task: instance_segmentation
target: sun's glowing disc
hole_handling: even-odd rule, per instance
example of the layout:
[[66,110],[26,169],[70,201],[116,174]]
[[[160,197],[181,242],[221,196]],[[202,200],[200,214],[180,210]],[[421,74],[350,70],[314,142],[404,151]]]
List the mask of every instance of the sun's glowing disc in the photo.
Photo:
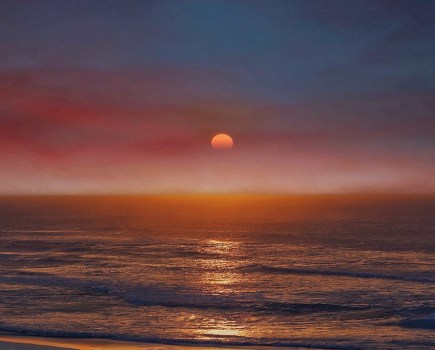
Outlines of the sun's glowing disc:
[[230,150],[233,146],[233,141],[231,137],[229,135],[225,134],[217,134],[212,138],[211,143],[212,148],[216,150]]

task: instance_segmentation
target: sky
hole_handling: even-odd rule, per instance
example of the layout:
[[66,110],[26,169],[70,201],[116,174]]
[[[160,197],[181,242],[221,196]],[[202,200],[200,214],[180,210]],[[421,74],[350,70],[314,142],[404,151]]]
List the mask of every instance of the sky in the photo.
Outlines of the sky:
[[[435,194],[435,1],[416,0],[157,0],[85,0],[1,0],[0,5],[0,194],[103,193],[284,193],[411,192]],[[219,132],[232,135],[234,146],[231,151],[215,151],[210,146],[210,139]]]

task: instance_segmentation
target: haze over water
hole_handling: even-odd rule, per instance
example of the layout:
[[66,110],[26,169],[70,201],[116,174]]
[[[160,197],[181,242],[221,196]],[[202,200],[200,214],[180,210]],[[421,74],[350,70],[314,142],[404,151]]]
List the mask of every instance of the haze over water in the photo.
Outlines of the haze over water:
[[262,345],[326,349],[428,349],[435,346],[435,254],[435,198],[431,196],[176,196],[131,197],[113,196],[89,197],[47,197],[3,197],[0,202],[0,331],[16,334],[73,337],[105,338],[165,344],[213,346]]

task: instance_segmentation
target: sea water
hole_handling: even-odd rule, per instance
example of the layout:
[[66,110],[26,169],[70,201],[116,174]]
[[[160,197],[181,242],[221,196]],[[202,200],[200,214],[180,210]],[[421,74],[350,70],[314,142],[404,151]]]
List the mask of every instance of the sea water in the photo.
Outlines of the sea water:
[[21,335],[104,338],[164,344],[211,346],[257,346],[322,349],[429,349],[435,346],[435,198],[430,196],[111,196],[20,197],[5,197],[0,200],[0,331]]

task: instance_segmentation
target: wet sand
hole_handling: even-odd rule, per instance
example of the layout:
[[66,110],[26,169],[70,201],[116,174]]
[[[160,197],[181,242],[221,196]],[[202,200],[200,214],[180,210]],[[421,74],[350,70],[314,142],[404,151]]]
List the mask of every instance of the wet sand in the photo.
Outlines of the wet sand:
[[[38,337],[32,337],[8,335],[0,335],[0,350],[136,350],[145,349],[160,350],[169,349],[196,350],[204,348],[208,350],[230,350],[239,349],[237,350],[249,349],[249,347],[215,347],[193,346],[168,345],[164,344],[156,344],[109,340],[103,339],[86,339],[60,338]],[[264,347],[260,346],[254,348],[258,350],[264,349]],[[303,348],[292,348],[296,350],[298,349],[303,350]]]
[[163,349],[169,347],[160,345],[108,340],[102,339],[83,339],[61,338],[37,337],[13,336],[0,336],[0,350],[41,350],[45,349],[56,350],[69,350],[73,349],[78,350],[98,350],[102,349],[121,350],[146,349],[155,349],[153,350]]

